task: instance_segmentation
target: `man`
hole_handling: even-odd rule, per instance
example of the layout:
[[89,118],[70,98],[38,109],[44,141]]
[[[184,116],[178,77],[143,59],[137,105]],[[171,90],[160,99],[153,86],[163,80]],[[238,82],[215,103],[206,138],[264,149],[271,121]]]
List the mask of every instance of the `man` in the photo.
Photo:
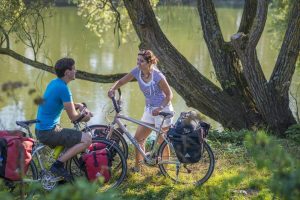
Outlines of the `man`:
[[91,143],[92,139],[90,135],[73,129],[61,128],[59,124],[62,111],[65,109],[71,121],[80,120],[86,122],[92,117],[92,113],[86,109],[83,113],[77,112],[76,110],[82,111],[85,107],[83,103],[73,103],[72,94],[67,85],[70,81],[75,80],[76,69],[75,68],[75,61],[71,58],[62,58],[56,62],[55,67],[57,78],[50,82],[47,87],[43,97],[43,102],[38,108],[37,119],[41,122],[36,124],[36,134],[39,141],[51,147],[63,146],[69,149],[57,160],[53,164],[50,169],[51,172],[59,176],[63,176],[67,181],[71,181],[71,176],[64,167],[64,163],[71,158],[80,152],[84,151]]

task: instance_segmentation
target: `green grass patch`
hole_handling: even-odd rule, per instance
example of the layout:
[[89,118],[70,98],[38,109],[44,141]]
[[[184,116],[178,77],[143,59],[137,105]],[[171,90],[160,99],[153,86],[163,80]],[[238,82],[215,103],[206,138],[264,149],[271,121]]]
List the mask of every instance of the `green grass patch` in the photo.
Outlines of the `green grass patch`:
[[[271,137],[263,132],[256,133],[244,130],[240,132],[213,132],[208,139],[208,143],[212,147],[216,160],[214,172],[209,180],[201,186],[196,187],[177,184],[162,175],[157,167],[142,166],[142,173],[133,173],[129,171],[125,180],[117,190],[109,193],[99,193],[96,186],[82,179],[74,185],[66,185],[58,187],[52,192],[48,193],[38,189],[33,199],[81,199],[152,199],[204,199],[266,199],[300,199],[300,194],[299,189],[300,174],[299,170],[300,150],[298,143],[294,140]],[[21,199],[18,191],[11,193],[4,189],[3,185],[0,181],[0,199]],[[130,145],[129,152],[128,168],[134,166],[134,150]]]

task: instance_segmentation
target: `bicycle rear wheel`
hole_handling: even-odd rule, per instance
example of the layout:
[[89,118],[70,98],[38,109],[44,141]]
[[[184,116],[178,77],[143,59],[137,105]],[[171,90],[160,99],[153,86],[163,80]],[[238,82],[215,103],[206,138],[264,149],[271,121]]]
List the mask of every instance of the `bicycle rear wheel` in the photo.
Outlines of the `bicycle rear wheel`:
[[[122,130],[118,128],[119,129],[114,129],[112,136],[112,137],[108,139],[111,140],[117,143],[123,152],[126,159],[128,158],[128,146],[126,141],[123,136]],[[98,125],[93,125],[89,126],[82,130],[83,132],[88,131],[89,131],[96,137],[93,139],[97,139],[98,137],[102,138],[106,138],[107,135],[110,127],[106,125],[102,125],[96,124]]]
[[[125,177],[127,172],[127,163],[124,155],[122,151],[119,147],[119,146],[106,139],[102,138],[97,138],[99,139],[93,139],[92,143],[101,143],[105,144],[107,149],[111,152],[111,155],[113,155],[112,161],[111,172],[111,177],[107,183],[99,183],[100,190],[102,191],[106,191],[106,190],[118,187],[121,184]],[[75,179],[79,177],[86,177],[86,174],[84,170],[84,164],[80,161],[79,157],[81,156],[77,155],[67,162],[67,169],[69,172]]]
[[[165,176],[170,178],[174,181],[178,183],[185,184],[192,184],[198,186],[202,184],[208,180],[213,172],[215,162],[213,153],[209,145],[204,141],[203,152],[201,159],[196,163],[180,163],[177,157],[174,149],[172,144],[165,141],[160,145],[158,152],[158,163],[160,170]],[[165,152],[164,156],[163,151],[169,151],[169,155]]]
[[5,179],[4,182],[5,186],[9,188],[12,191],[16,189],[16,187],[19,191],[19,187],[22,187],[23,192],[28,196],[30,195],[31,196],[35,193],[30,186],[32,184],[38,182],[38,171],[36,165],[33,160],[31,160],[27,171],[24,175],[22,179],[22,181],[10,181]]

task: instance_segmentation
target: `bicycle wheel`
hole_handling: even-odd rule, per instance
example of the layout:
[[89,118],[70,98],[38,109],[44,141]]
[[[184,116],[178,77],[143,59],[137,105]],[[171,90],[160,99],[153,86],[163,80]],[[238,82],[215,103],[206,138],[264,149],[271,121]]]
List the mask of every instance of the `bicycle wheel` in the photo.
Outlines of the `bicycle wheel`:
[[[213,153],[209,145],[204,141],[203,152],[201,159],[196,163],[180,163],[177,157],[174,149],[172,144],[165,141],[160,145],[158,152],[158,163],[160,170],[165,176],[170,178],[174,181],[178,183],[187,184],[193,184],[197,186],[202,184],[207,181],[213,172],[215,162]],[[163,152],[168,150],[169,146],[169,156],[166,152],[164,157]]]
[[[115,152],[114,153],[110,153],[113,155],[111,168],[111,177],[108,182],[104,183],[99,183],[100,190],[105,191],[109,189],[114,188],[120,185],[124,179],[126,175],[127,171],[127,162],[123,153],[119,146],[104,138],[96,138],[98,139],[93,139],[92,143],[101,143],[105,144],[107,149],[111,152]],[[67,162],[67,169],[69,172],[75,179],[79,177],[86,177],[86,174],[84,170],[84,165],[80,159],[80,155],[77,155]]]
[[24,177],[23,176],[23,181],[26,182],[28,181],[29,182],[33,181],[34,183],[34,180],[37,180],[39,176],[38,175],[38,170],[34,161],[32,159],[29,164],[28,170],[27,171]]
[[[122,130],[118,128],[119,129],[114,129],[112,136],[112,137],[108,139],[114,141],[120,146],[120,148],[123,152],[126,159],[128,158],[128,146],[126,141],[123,136]],[[109,126],[105,125],[91,125],[82,130],[83,131],[89,131],[93,134],[91,135],[97,136],[93,139],[97,139],[98,137],[102,138],[106,138],[107,135],[109,131]]]
[[[29,164],[27,172],[24,175],[22,179],[22,181],[12,181],[4,179],[4,183],[6,187],[8,187],[11,191],[11,192],[17,188],[21,187],[24,193],[26,193],[27,196],[30,195],[34,194],[35,191],[32,191],[32,188],[29,187],[29,185],[38,181],[38,171],[36,165],[32,159]],[[23,186],[20,185],[24,184],[23,185]]]

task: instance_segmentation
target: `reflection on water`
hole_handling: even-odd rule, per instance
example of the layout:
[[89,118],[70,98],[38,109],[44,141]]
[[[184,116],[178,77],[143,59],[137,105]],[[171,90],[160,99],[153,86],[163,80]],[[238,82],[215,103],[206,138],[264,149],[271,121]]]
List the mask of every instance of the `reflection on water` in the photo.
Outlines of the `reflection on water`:
[[[136,56],[138,49],[138,41],[136,36],[132,35],[129,43],[121,45],[118,49],[111,31],[104,36],[106,43],[100,48],[98,45],[98,39],[95,35],[84,28],[84,21],[80,17],[76,15],[76,8],[57,8],[52,18],[46,20],[46,30],[47,36],[46,41],[37,60],[53,65],[57,59],[66,56],[75,57],[77,69],[102,74],[120,73],[129,72],[136,64]],[[202,73],[215,82],[213,69],[207,48],[204,41],[196,8],[190,7],[159,7],[156,12],[163,30],[169,39],[180,52]],[[9,98],[5,98],[0,101],[0,112],[1,126],[10,129],[15,128],[14,121],[19,120],[30,119],[35,118],[37,106],[33,104],[32,99],[34,96],[42,94],[48,82],[56,76],[23,64],[11,58],[0,55],[1,64],[0,83],[6,82],[10,80],[16,80],[29,83],[29,87],[16,92],[16,95],[20,101],[17,107]],[[111,102],[107,96],[107,92],[111,84],[103,84],[84,81],[80,80],[76,80],[69,85],[72,91],[75,102],[86,102],[90,109],[94,114],[90,124],[101,123],[106,123],[105,114],[111,107]],[[144,99],[143,95],[139,90],[137,83],[130,83],[122,88],[124,102],[123,109],[124,114],[139,119],[143,113]],[[227,8],[221,8],[217,10],[221,26],[225,40],[229,40],[231,34],[236,32],[242,13],[241,9]],[[270,41],[265,32],[260,41],[258,48],[258,54],[265,72],[269,76],[272,70],[277,52],[270,49]],[[188,110],[185,103],[176,93],[173,102],[177,117],[182,111]],[[19,43],[12,43],[13,49],[29,58],[33,58],[33,54],[31,50],[23,46]],[[65,113],[62,118],[62,125],[66,127],[71,126]],[[29,88],[35,88],[38,92],[32,96],[27,95]],[[219,127],[216,123],[212,122],[214,128]],[[132,126],[128,125],[130,130],[135,130]]]

